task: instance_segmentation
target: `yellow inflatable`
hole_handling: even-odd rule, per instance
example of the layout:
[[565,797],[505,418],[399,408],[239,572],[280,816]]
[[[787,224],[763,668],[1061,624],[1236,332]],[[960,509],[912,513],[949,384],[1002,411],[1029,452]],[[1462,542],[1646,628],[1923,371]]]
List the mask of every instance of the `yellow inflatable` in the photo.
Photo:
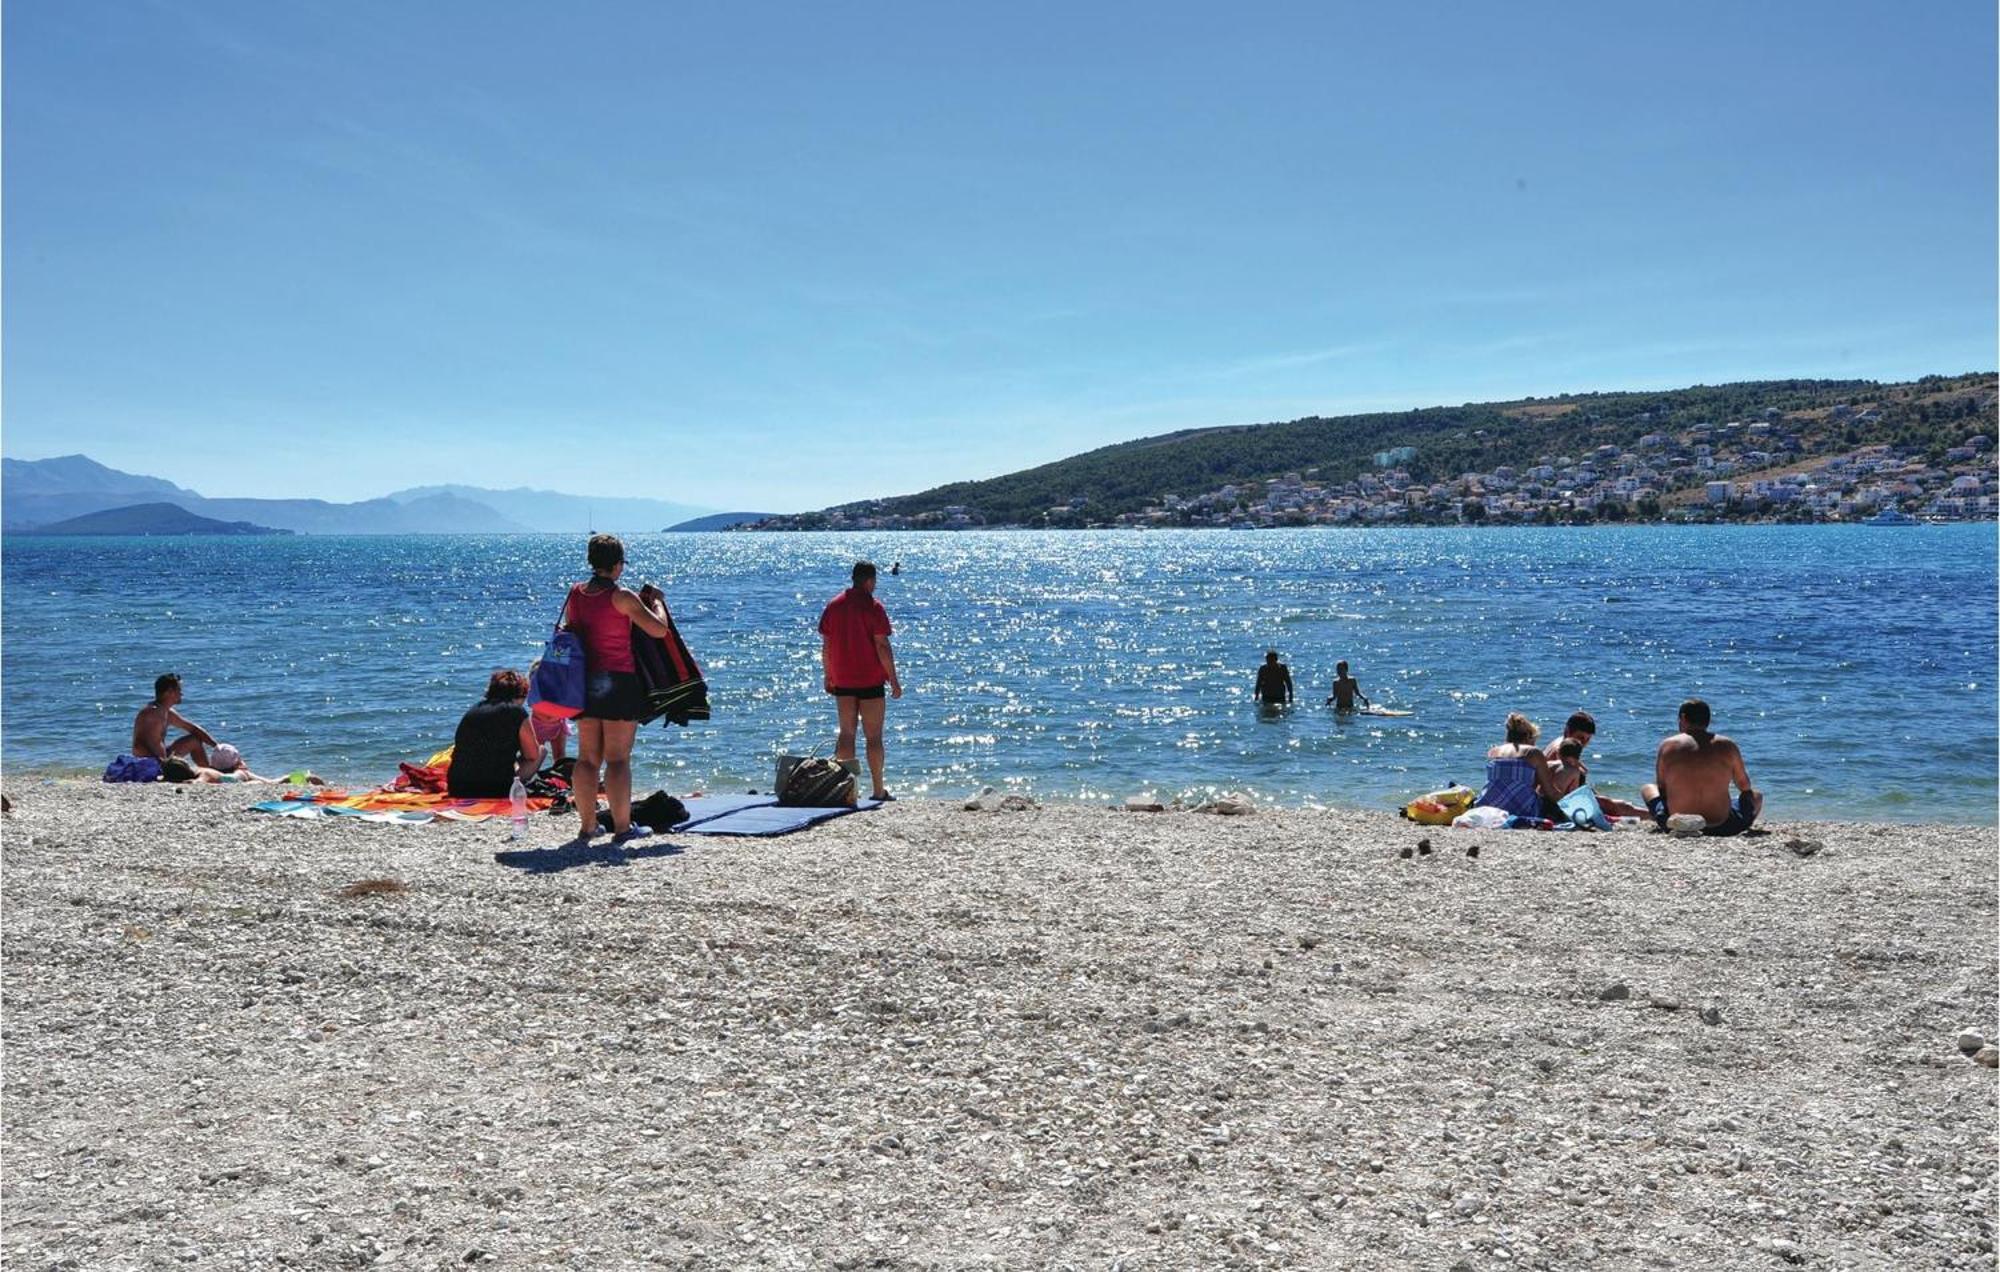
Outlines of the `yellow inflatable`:
[[1472,806],[1477,794],[1471,788],[1455,785],[1446,789],[1421,796],[1404,807],[1401,815],[1412,821],[1423,825],[1446,826]]

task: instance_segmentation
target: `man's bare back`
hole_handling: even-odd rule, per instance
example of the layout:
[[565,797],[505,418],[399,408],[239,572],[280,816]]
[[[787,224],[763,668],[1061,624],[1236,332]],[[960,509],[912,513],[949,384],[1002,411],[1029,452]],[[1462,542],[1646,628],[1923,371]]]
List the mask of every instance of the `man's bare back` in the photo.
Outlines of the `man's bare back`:
[[[206,766],[209,759],[205,748],[216,745],[215,739],[204,729],[181,716],[175,708],[182,696],[178,676],[161,676],[156,682],[156,698],[137,711],[133,724],[130,754],[163,762],[172,757],[187,759],[197,766]],[[170,727],[184,730],[183,735],[169,744],[165,736]]]
[[171,711],[154,701],[141,707],[134,719],[130,751],[133,756],[162,760],[166,758],[165,737]]
[[1699,813],[1711,826],[1725,821],[1732,811],[1731,783],[1748,790],[1750,785],[1739,748],[1729,737],[1711,734],[1705,740],[1687,733],[1677,733],[1663,740],[1657,753],[1656,777],[1673,813]]
[[[1710,834],[1733,835],[1747,831],[1761,812],[1762,796],[1753,789],[1740,749],[1730,738],[1707,731],[1709,708],[1698,699],[1691,699],[1681,707],[1678,732],[1663,739],[1656,754],[1656,782],[1641,789],[1649,809],[1663,827],[1673,815],[1699,815]],[[1741,794],[1733,804],[1729,795],[1732,782]]]

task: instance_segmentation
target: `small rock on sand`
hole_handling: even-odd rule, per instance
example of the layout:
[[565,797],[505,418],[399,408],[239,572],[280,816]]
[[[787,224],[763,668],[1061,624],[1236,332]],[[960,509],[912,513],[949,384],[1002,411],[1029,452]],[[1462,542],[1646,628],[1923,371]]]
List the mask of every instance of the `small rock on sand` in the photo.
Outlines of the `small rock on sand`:
[[1033,799],[1015,793],[1003,794],[991,786],[984,788],[979,794],[966,801],[962,807],[964,811],[1011,812],[1030,811],[1040,807]]
[[1989,1068],[2000,1068],[2000,1048],[1989,1045],[1982,1048],[1974,1054],[1973,1058],[1976,1063]]
[[1956,1045],[1961,1052],[1968,1055],[1975,1054],[1987,1046],[1987,1039],[1979,1030],[1965,1029],[1959,1032],[1956,1039]]
[[1711,1005],[1702,1009],[1700,1013],[1700,1018],[1706,1025],[1719,1025],[1722,1021],[1723,1017],[1719,1008]]
[[1607,986],[1599,992],[1598,997],[1600,1001],[1622,1001],[1631,998],[1631,990],[1625,982],[1620,981]]
[[1255,813],[1255,807],[1249,800],[1233,797],[1225,798],[1209,801],[1196,807],[1194,812],[1225,816],[1243,816]]
[[1134,812],[1159,813],[1165,811],[1164,805],[1145,796],[1130,796],[1124,802],[1123,807],[1124,811]]
[[1820,841],[1796,838],[1786,840],[1785,847],[1796,855],[1802,857],[1812,856],[1822,850],[1823,845]]

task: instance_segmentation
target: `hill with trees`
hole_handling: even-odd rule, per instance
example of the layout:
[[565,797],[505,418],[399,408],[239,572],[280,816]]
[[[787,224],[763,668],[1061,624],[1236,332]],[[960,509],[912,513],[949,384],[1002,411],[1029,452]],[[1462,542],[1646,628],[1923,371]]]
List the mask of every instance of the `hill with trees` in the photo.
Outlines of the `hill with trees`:
[[1211,491],[1299,474],[1332,487],[1392,466],[1414,483],[1442,483],[1509,468],[1521,470],[1604,447],[1635,448],[1646,438],[1753,421],[1785,420],[1790,442],[1807,455],[1882,445],[1940,461],[1970,433],[1993,433],[1995,375],[1981,373],[1892,384],[1863,380],[1779,380],[1639,392],[1604,392],[1184,431],[1122,443],[988,480],[959,482],[910,495],[844,505],[812,514],[767,519],[754,528],[776,529],[1092,525],[1203,496]]

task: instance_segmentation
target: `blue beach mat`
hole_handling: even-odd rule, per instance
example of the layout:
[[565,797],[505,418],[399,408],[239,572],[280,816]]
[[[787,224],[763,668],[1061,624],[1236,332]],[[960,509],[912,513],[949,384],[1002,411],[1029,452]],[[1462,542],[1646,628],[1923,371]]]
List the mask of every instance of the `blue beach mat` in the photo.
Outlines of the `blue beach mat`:
[[670,830],[675,833],[745,810],[776,805],[774,796],[739,794],[711,794],[691,796],[682,801],[688,813],[687,818],[670,828],[654,827],[655,831]]
[[796,832],[833,818],[880,807],[880,800],[862,800],[855,808],[794,807],[780,806],[770,801],[677,827],[674,832],[701,835],[761,837],[776,837]]

